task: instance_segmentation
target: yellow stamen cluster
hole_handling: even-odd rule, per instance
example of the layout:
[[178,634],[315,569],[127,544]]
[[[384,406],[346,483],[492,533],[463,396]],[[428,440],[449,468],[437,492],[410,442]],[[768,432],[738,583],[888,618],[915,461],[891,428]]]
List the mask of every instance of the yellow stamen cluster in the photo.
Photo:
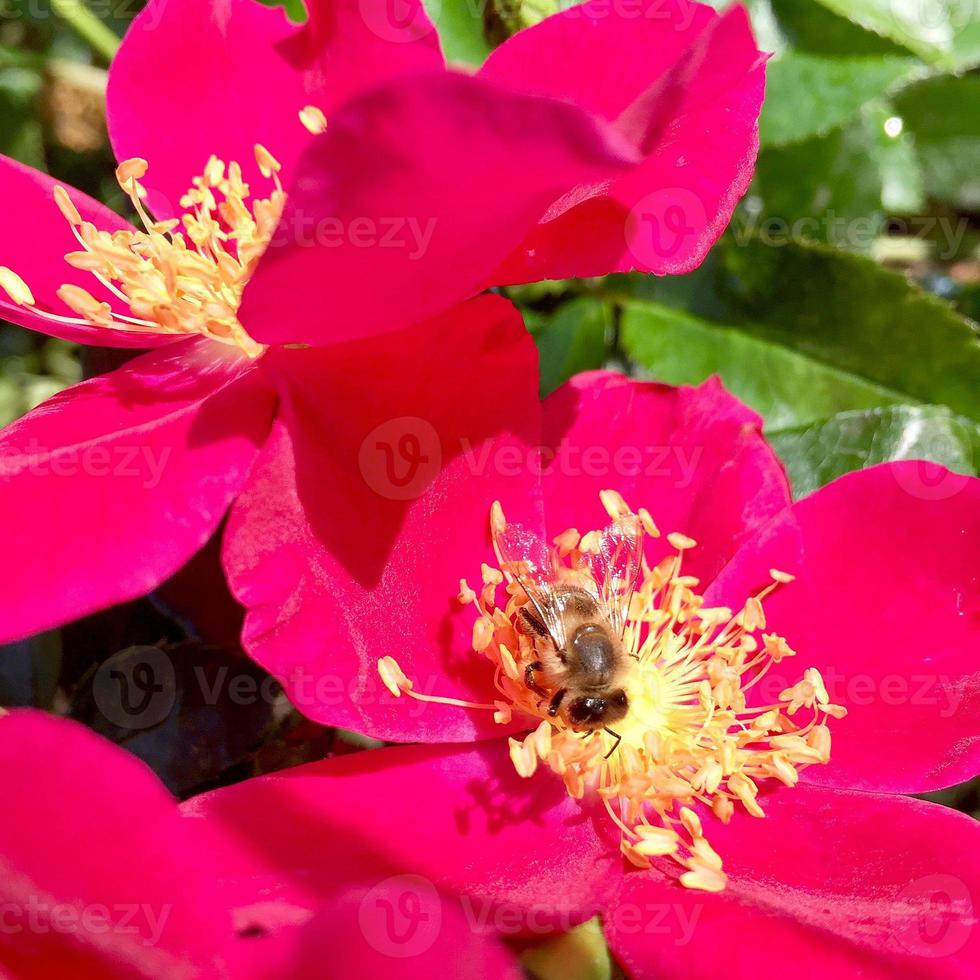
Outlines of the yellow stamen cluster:
[[[541,658],[540,641],[517,626],[528,595],[511,576],[485,564],[479,593],[462,581],[459,600],[478,609],[472,645],[492,663],[500,699],[490,706],[417,694],[392,657],[378,664],[383,679],[393,694],[494,711],[497,723],[509,724],[515,711],[539,723],[524,739],[510,739],[510,757],[519,775],[530,778],[542,764],[559,776],[574,799],[597,793],[621,834],[621,850],[632,864],[648,869],[652,857],[669,857],[683,867],[680,883],[696,890],[721,891],[727,883],[721,859],[708,842],[696,808],[727,823],[739,807],[754,817],[765,817],[758,796],[760,783],[773,780],[794,787],[801,767],[829,761],[831,741],[826,719],[843,717],[847,710],[831,703],[818,670],[810,668],[773,703],[748,706],[746,695],[774,665],[795,654],[783,637],[765,631],[764,599],[794,576],[772,569],[770,583],[738,610],[705,607],[696,578],[682,573],[683,553],[697,546],[691,538],[675,533],[666,537],[674,552],[652,568],[644,561],[625,627],[624,642],[631,664],[627,686],[629,713],[610,730],[576,731],[548,712],[548,702],[525,684],[525,668]],[[553,540],[562,570],[579,580],[587,572],[591,536],[568,530]],[[606,491],[602,500],[614,519],[628,511],[620,495]],[[638,515],[648,533],[657,533],[647,512]],[[801,708],[810,712],[806,722],[795,717]]]
[[253,198],[238,163],[227,164],[213,156],[179,203],[185,212],[180,218],[154,221],[144,203],[146,192],[140,182],[149,166],[140,158],[125,161],[117,168],[116,177],[142,222],[143,230],[104,231],[82,218],[65,189],[59,186],[54,191],[55,201],[81,248],[64,256],[68,264],[90,274],[130,311],[124,314],[77,285],[64,284],[56,294],[80,319],[65,317],[38,308],[27,284],[10,269],[0,266],[0,288],[17,304],[53,321],[138,332],[202,335],[238,348],[251,357],[258,357],[265,348],[251,339],[237,318],[243,292],[275,230],[286,200],[279,176],[280,165],[262,145],[255,146],[255,159],[263,177],[273,183],[269,197]]

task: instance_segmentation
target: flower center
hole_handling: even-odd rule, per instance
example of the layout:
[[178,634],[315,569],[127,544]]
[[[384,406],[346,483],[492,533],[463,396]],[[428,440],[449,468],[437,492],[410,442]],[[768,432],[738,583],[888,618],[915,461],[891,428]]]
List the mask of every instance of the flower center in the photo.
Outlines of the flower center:
[[[144,230],[103,231],[82,218],[64,187],[54,187],[54,198],[81,248],[64,256],[69,265],[89,273],[129,310],[124,314],[77,285],[64,284],[56,294],[79,318],[66,317],[39,308],[27,283],[8,267],[0,267],[0,288],[15,303],[55,322],[139,332],[200,335],[237,348],[254,359],[266,349],[250,337],[237,317],[243,293],[278,224],[286,199],[279,175],[280,163],[260,144],[253,149],[261,176],[271,184],[267,197],[255,197],[243,178],[240,164],[212,158],[180,201],[181,217],[156,221],[145,207],[146,189],[139,183],[149,170],[146,160],[135,158],[121,163],[116,172],[117,181],[137,212]],[[301,123],[313,134],[323,133],[327,122],[320,109],[309,105],[299,113]]]
[[[555,690],[542,688],[534,672],[555,648],[552,639],[527,628],[528,611],[535,605],[507,560],[498,569],[484,566],[480,593],[461,583],[460,600],[477,608],[473,647],[493,665],[499,700],[486,706],[418,694],[392,657],[378,662],[381,675],[392,694],[494,711],[497,723],[510,723],[514,710],[539,723],[524,739],[510,739],[510,757],[519,775],[530,778],[541,764],[562,779],[570,796],[598,795],[620,832],[622,853],[635,865],[649,869],[651,857],[669,857],[682,866],[681,884],[694,889],[721,891],[727,883],[721,859],[706,840],[699,811],[728,823],[738,808],[763,818],[758,785],[772,779],[792,788],[803,766],[830,761],[829,717],[843,718],[847,710],[831,703],[818,670],[810,668],[771,703],[749,696],[773,665],[795,654],[783,637],[766,630],[763,602],[775,589],[793,582],[793,576],[771,569],[771,581],[738,610],[705,606],[696,578],[682,573],[683,556],[697,544],[680,533],[666,536],[673,552],[652,568],[643,560],[623,630],[621,656],[626,657],[625,692],[628,709],[610,724],[574,724],[574,715],[554,711]],[[553,556],[557,576],[592,574],[596,532],[583,537],[572,529],[555,538]],[[633,516],[619,495],[606,490],[602,499],[614,520],[627,514],[639,521],[649,535],[660,535],[646,511]],[[502,514],[496,504],[491,526],[502,528]],[[796,717],[802,707],[809,713],[806,721]]]

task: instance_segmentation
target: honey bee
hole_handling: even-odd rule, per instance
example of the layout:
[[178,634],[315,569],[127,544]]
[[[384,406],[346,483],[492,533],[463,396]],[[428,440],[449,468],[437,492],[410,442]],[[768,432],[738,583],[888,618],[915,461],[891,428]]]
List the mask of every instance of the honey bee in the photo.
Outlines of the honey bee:
[[605,729],[618,738],[608,727],[625,717],[630,707],[625,687],[631,661],[623,640],[626,618],[640,568],[643,537],[642,525],[633,514],[619,517],[598,534],[594,547],[585,554],[587,568],[574,570],[560,563],[555,552],[535,533],[516,523],[495,530],[494,542],[503,570],[519,583],[529,599],[520,612],[519,628],[534,639],[537,659],[525,667],[525,684],[548,703],[547,715],[560,718],[572,729],[582,731]]

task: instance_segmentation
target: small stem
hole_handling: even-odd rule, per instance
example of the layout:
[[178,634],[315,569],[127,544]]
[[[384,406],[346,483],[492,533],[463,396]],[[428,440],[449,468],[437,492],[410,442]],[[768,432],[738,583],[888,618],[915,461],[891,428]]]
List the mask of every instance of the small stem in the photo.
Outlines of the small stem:
[[79,36],[107,61],[111,61],[120,45],[120,39],[94,14],[86,7],[83,0],[51,0],[52,8],[56,14],[73,28]]

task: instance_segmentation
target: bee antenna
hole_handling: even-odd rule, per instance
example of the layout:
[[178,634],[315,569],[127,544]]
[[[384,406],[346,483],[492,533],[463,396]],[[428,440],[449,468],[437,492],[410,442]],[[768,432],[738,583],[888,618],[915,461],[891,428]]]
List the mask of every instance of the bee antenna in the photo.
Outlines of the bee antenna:
[[614,745],[604,757],[604,759],[609,759],[612,754],[618,749],[623,737],[611,729],[605,726],[604,731],[613,736],[616,740]]

